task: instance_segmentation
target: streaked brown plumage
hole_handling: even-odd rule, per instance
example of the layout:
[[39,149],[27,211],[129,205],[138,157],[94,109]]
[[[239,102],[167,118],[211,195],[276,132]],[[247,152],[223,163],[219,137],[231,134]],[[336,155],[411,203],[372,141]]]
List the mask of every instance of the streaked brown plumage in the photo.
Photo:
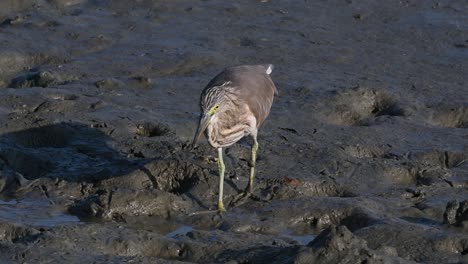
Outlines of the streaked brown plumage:
[[218,205],[218,210],[224,211],[224,206],[222,201],[222,197],[224,174],[224,164],[222,160],[222,148],[232,145],[243,137],[248,135],[252,136],[254,143],[252,147],[252,164],[251,173],[246,191],[246,193],[252,193],[256,152],[258,148],[257,135],[257,130],[267,117],[270,111],[274,95],[277,94],[277,90],[270,76],[273,67],[270,63],[265,65],[245,65],[228,68],[219,74],[210,81],[203,91],[201,97],[201,104],[202,112],[199,125],[193,143],[195,145],[202,134],[206,131],[207,139],[212,146],[218,149],[218,162],[220,173],[220,195]]

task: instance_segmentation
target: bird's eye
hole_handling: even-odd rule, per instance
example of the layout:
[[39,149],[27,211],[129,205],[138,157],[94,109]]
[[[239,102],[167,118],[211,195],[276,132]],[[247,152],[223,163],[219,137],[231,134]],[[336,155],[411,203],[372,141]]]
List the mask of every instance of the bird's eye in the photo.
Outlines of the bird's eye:
[[210,109],[210,112],[209,110],[210,115],[212,115],[218,110],[220,106],[218,104],[214,106]]

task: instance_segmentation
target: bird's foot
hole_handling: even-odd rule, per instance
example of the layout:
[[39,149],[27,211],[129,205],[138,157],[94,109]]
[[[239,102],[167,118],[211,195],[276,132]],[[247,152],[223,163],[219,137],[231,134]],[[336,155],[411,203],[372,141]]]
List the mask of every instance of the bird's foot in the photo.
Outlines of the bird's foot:
[[217,208],[218,206],[217,210],[206,210],[193,212],[189,214],[189,216],[193,216],[205,214],[217,213],[221,214],[226,212],[226,210],[223,203],[221,202],[219,202]]
[[222,201],[218,203],[218,211],[221,213],[226,212],[226,210]]
[[216,210],[201,210],[203,211],[198,211],[190,213],[189,216],[194,216],[208,214],[217,213],[220,211]]
[[250,193],[248,192],[241,192],[232,199],[229,204],[230,206],[234,206],[239,205],[239,202],[243,202],[241,204],[245,202],[245,201],[248,197]]
[[219,209],[213,210],[213,209],[211,210],[205,210],[193,212],[189,214],[189,216],[193,216],[209,214],[217,214],[215,213],[222,214],[226,212],[226,210],[224,209]]
[[243,204],[249,200],[250,199],[256,201],[261,201],[262,199],[250,191],[247,190],[243,192],[234,197],[231,201],[229,205],[232,206],[238,206]]

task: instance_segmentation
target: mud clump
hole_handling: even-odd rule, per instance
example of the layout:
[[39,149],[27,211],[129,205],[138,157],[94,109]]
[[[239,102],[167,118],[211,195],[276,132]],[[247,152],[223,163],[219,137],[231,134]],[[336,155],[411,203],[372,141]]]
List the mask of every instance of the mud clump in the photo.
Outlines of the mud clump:
[[455,200],[449,202],[448,201],[446,209],[444,213],[444,218],[443,220],[444,224],[459,226],[461,226],[465,229],[468,229],[468,200],[467,200],[460,202],[459,202]]
[[425,152],[420,152],[414,153],[412,157],[420,166],[436,168],[451,169],[455,168],[463,164],[466,159],[466,154],[463,152],[459,152],[444,150],[435,149]]
[[433,125],[452,128],[468,128],[468,106],[464,105],[459,106],[455,105],[456,106],[444,105],[436,106],[429,121]]
[[184,201],[181,197],[165,192],[157,190],[143,190],[117,189],[112,191],[99,191],[97,194],[78,201],[69,208],[69,212],[81,218],[87,219],[94,218],[99,218],[111,220],[122,221],[127,217],[142,216],[156,216],[168,218],[174,214],[190,211],[194,207],[190,202]]
[[69,212],[82,218],[98,218],[120,220],[127,217],[142,216],[152,216],[169,217],[175,214],[186,213],[194,210],[199,207],[182,195],[187,193],[196,185],[198,181],[204,178],[202,170],[197,166],[192,164],[175,161],[169,161],[161,160],[151,162],[131,173],[122,177],[106,179],[98,182],[94,185],[95,194],[84,198],[76,202],[69,208]]
[[[294,263],[377,263],[381,262],[386,263],[414,263],[391,255],[394,255],[394,250],[387,250],[383,252],[378,252],[369,248],[366,241],[356,236],[352,233],[344,226],[338,226],[336,227],[331,227],[325,230],[309,244],[307,249],[302,249],[294,258]],[[387,253],[387,255],[382,253]]]
[[280,178],[281,179],[276,178],[267,180],[264,184],[267,185],[262,190],[263,194],[269,199],[276,199],[280,200],[306,196],[307,197],[352,197],[357,196],[352,191],[345,187],[329,181],[313,182],[286,177]]
[[39,236],[41,232],[38,230],[34,228],[27,227],[1,222],[0,225],[0,238],[5,241],[8,241],[14,243],[26,243],[32,240],[36,240],[34,239]]
[[117,79],[113,78],[106,78],[108,79],[104,79],[96,81],[94,84],[97,88],[106,89],[111,90],[109,89],[114,89],[123,87],[124,85],[125,84],[121,81]]
[[23,74],[17,77],[12,80],[9,86],[13,88],[38,87],[48,87],[57,85],[62,82],[60,78],[57,73],[52,72],[48,71],[38,71],[36,72],[32,72]]
[[151,78],[144,76],[135,76],[130,79],[134,81],[137,83],[137,84],[143,87],[149,88],[150,87],[154,84],[154,82]]
[[345,125],[364,126],[371,124],[377,116],[404,116],[405,114],[403,109],[395,99],[384,91],[360,87],[358,87],[338,92],[333,96],[328,107],[332,109],[325,113],[327,119],[333,123]]

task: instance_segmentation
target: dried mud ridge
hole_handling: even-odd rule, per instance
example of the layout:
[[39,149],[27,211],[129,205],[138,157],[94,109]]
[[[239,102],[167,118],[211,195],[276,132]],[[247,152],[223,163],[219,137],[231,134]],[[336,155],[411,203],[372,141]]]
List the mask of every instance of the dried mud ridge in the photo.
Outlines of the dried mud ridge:
[[[0,3],[0,237],[0,259],[6,263],[174,263],[468,263],[468,110],[466,89],[468,10],[465,4],[455,1],[401,1],[397,3],[365,1],[241,1],[230,3],[219,1],[149,1],[25,0]],[[216,207],[218,181],[215,151],[204,141],[193,150],[189,145],[197,125],[199,93],[209,79],[226,65],[273,62],[275,70],[272,74],[281,94],[275,100],[271,114],[260,131],[255,198],[229,208],[225,214],[205,212]],[[247,184],[251,141],[245,139],[226,150],[225,205],[229,203]]]

